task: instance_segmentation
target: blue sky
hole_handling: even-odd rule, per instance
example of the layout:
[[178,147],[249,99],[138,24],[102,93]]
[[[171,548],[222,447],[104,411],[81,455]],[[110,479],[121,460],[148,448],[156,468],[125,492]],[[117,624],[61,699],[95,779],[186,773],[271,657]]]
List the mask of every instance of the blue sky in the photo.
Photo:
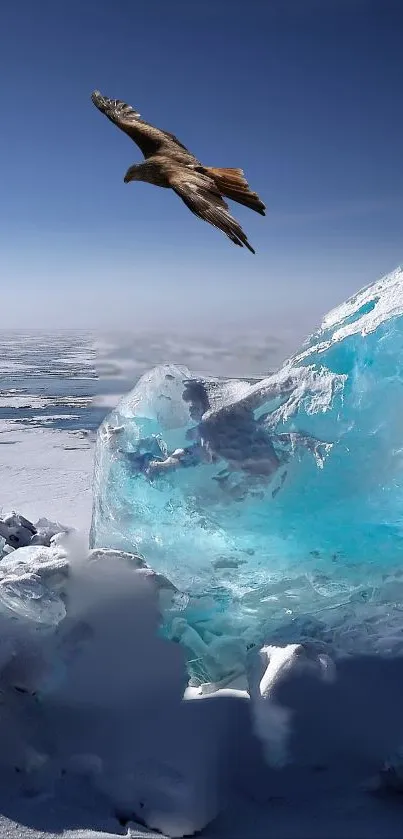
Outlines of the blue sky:
[[[206,331],[230,324],[302,333],[314,326],[321,314],[361,286],[403,262],[403,111],[402,107],[403,55],[401,44],[403,5],[399,0],[157,0],[3,0],[0,42],[2,105],[0,141],[0,261],[3,325],[105,326],[137,329],[152,326]],[[142,158],[136,146],[95,110],[89,98],[94,88],[135,105],[144,118],[174,133],[208,165],[243,166],[250,182],[268,206],[266,219],[232,204],[256,251],[256,256],[233,246],[222,234],[192,216],[175,195],[144,184],[122,184],[126,167]]]

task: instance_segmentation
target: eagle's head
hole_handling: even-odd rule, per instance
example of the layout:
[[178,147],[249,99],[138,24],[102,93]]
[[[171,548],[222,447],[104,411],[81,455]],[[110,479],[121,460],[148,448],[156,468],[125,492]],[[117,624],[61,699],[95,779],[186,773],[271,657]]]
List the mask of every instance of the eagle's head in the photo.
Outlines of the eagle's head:
[[140,177],[140,166],[135,164],[131,166],[130,166],[126,173],[124,177],[124,183],[128,183],[132,181],[138,180],[142,179]]

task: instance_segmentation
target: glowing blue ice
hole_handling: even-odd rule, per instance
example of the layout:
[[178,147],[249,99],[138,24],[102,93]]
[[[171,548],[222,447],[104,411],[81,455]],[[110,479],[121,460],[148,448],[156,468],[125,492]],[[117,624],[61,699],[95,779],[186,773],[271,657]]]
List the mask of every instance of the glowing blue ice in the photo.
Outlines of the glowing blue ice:
[[101,426],[97,443],[92,545],[141,551],[154,569],[166,575],[182,593],[165,616],[165,631],[187,645],[190,658],[202,662],[201,672],[215,679],[237,667],[248,645],[273,637],[296,641],[312,636],[345,651],[379,649],[392,652],[403,649],[403,572],[400,561],[403,539],[403,271],[399,269],[355,296],[326,316],[320,329],[276,374],[254,384],[234,380],[200,379],[184,367],[162,366],[144,376]]

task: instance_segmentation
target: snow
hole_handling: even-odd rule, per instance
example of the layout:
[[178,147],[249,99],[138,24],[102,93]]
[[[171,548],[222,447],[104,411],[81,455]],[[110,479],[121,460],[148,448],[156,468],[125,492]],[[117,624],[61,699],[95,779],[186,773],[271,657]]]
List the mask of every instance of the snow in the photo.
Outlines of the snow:
[[41,551],[47,563],[41,583],[51,587],[48,565],[68,556],[71,571],[63,576],[63,589],[68,618],[58,615],[59,627],[44,631],[43,612],[13,612],[13,621],[2,599],[1,613],[2,633],[10,642],[2,657],[0,675],[2,697],[0,773],[7,787],[17,784],[16,794],[56,802],[70,793],[79,776],[92,795],[100,797],[109,819],[118,827],[118,818],[140,815],[147,824],[173,836],[183,836],[201,828],[216,816],[226,799],[234,771],[230,753],[238,748],[234,734],[239,707],[232,696],[211,703],[208,696],[200,701],[183,700],[187,680],[183,648],[158,636],[160,579],[143,573],[144,569],[102,551],[88,557],[83,542],[76,537],[52,548],[21,548],[3,562],[14,567],[20,557],[26,568],[14,571],[14,580],[38,577]]
[[88,556],[85,540],[77,535],[54,540],[53,548],[22,548],[5,560],[11,567],[21,557],[37,575],[40,551],[48,565],[67,559],[71,571],[62,577],[67,616],[57,632],[35,631],[35,618],[14,620],[12,633],[3,608],[1,638],[9,638],[0,660],[1,716],[0,791],[1,834],[9,837],[98,836],[150,836],[142,826],[130,827],[138,819],[167,836],[190,835],[201,828],[206,839],[263,839],[269,830],[274,839],[317,837],[401,837],[401,816],[398,802],[388,801],[369,793],[370,781],[403,737],[401,699],[403,684],[403,660],[374,657],[346,658],[335,663],[315,651],[293,643],[281,649],[272,645],[251,653],[246,682],[210,694],[187,687],[184,648],[158,636],[160,604],[163,589],[160,578],[144,572],[143,561],[102,550]]
[[14,509],[29,519],[35,521],[44,515],[53,520],[63,520],[66,515],[76,528],[87,532],[89,528],[92,500],[92,475],[93,449],[87,437],[79,433],[42,429],[17,429],[13,423],[8,421],[0,421],[0,471],[1,501],[2,512],[7,513]]
[[31,409],[39,409],[51,406],[56,406],[60,405],[65,406],[85,407],[88,403],[88,397],[73,397],[41,396],[30,394],[5,396],[0,393],[0,408]]

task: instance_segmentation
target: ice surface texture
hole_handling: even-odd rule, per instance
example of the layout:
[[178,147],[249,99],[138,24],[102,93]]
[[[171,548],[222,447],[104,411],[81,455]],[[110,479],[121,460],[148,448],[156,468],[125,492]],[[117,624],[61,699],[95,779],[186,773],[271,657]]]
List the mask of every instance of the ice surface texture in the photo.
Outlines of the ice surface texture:
[[403,650],[403,575],[399,559],[402,547],[403,405],[403,271],[399,269],[359,293],[326,316],[319,330],[277,373],[256,383],[199,378],[181,366],[161,366],[142,377],[132,392],[122,400],[98,431],[91,545],[141,552],[153,569],[167,576],[178,590],[165,613],[165,632],[186,645],[192,673],[215,681],[241,666],[246,648],[257,643],[317,639],[342,651]]

